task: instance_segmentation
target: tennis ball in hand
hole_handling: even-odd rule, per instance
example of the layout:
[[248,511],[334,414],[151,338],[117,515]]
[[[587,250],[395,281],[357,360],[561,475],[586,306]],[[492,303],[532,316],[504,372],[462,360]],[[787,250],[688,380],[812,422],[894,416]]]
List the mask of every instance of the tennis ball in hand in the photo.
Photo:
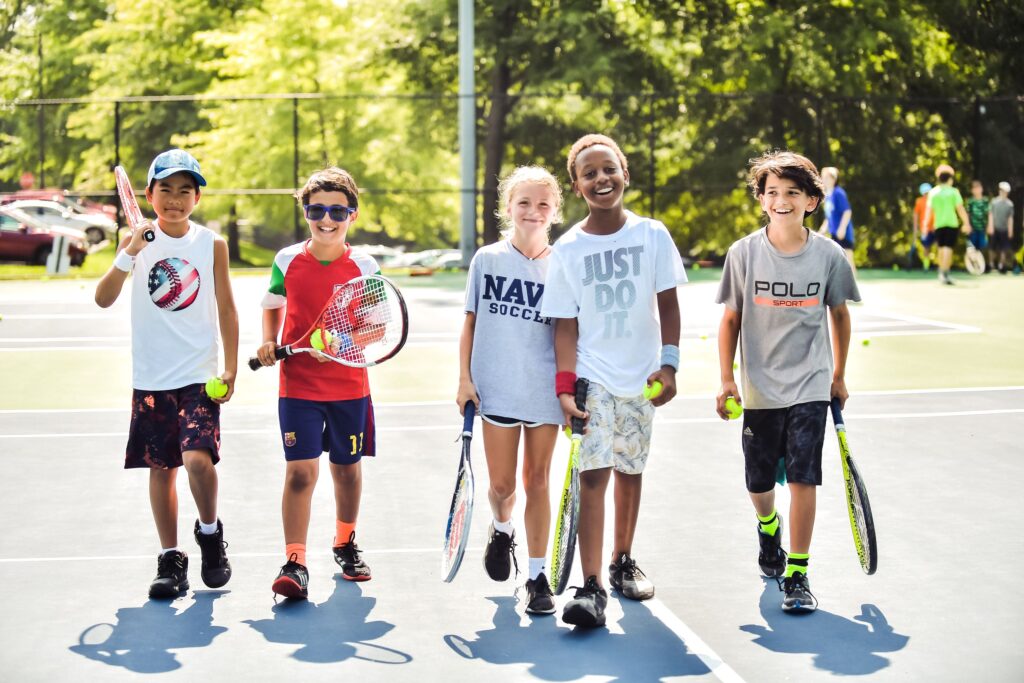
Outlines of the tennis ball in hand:
[[206,382],[205,389],[207,395],[212,398],[222,398],[227,394],[228,386],[223,380],[218,377],[213,377]]
[[743,412],[742,406],[736,401],[734,397],[730,396],[725,400],[725,408],[729,416],[729,419],[734,420],[739,418]]
[[311,347],[317,350],[322,351],[333,342],[333,335],[328,331],[317,328],[312,334],[310,338]]
[[662,393],[663,387],[662,382],[655,380],[651,385],[645,386],[643,393],[644,399],[651,400],[657,397]]

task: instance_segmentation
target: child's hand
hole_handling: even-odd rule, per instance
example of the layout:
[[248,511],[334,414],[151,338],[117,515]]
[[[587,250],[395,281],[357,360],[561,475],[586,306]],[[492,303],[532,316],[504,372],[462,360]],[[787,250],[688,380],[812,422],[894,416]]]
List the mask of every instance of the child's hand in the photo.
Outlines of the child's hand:
[[227,393],[223,396],[219,398],[211,398],[212,401],[219,404],[223,404],[228,402],[232,398],[234,390],[234,385],[236,377],[234,373],[226,372],[219,376],[223,383],[227,385]]
[[276,343],[272,341],[268,341],[263,343],[257,350],[256,355],[262,366],[266,367],[273,366],[277,361],[275,354],[277,348]]
[[589,421],[589,413],[578,409],[575,402],[575,396],[568,393],[559,394],[559,398],[565,418],[565,425],[571,429],[571,422],[572,418],[580,418],[584,420],[584,427],[583,434],[587,433],[586,423]]
[[156,228],[152,221],[146,220],[136,228],[132,233],[131,240],[125,248],[125,252],[130,256],[134,257],[144,249],[150,243],[145,240],[144,235],[147,230],[155,230]]
[[663,387],[661,393],[650,399],[651,404],[657,407],[661,406],[669,402],[677,394],[676,379],[676,371],[667,366],[662,366],[661,368],[650,375],[647,379],[647,385],[650,386],[656,381],[661,383]]
[[841,410],[845,408],[845,404],[849,396],[849,393],[845,384],[845,380],[841,379],[833,378],[830,391],[830,396],[839,398],[840,406]]
[[478,412],[480,407],[480,400],[475,388],[474,383],[469,379],[460,380],[456,401],[460,410],[460,414],[464,415],[465,406],[467,402],[473,402]]
[[716,397],[716,411],[720,418],[724,420],[729,420],[730,416],[728,411],[725,407],[725,402],[727,398],[732,397],[742,406],[742,401],[738,387],[734,381],[722,383],[720,391]]

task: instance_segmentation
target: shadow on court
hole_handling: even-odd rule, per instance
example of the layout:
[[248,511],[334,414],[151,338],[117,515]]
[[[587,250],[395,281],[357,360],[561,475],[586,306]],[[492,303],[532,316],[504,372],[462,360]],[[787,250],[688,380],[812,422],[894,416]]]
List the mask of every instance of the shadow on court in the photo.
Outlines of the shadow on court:
[[79,644],[69,648],[72,652],[107,665],[120,667],[136,673],[163,673],[173,671],[182,666],[171,650],[206,647],[219,635],[227,631],[226,627],[213,625],[213,602],[229,591],[201,591],[194,593],[194,604],[181,611],[177,610],[174,602],[151,600],[140,607],[119,608],[115,614],[116,624],[98,623],[85,629],[79,637]]
[[806,615],[785,614],[781,609],[782,595],[774,579],[762,578],[765,584],[760,601],[760,611],[768,625],[753,624],[741,626],[740,630],[757,636],[753,642],[774,652],[792,654],[812,654],[815,667],[841,675],[868,675],[890,666],[890,660],[878,654],[899,651],[907,645],[910,637],[896,633],[888,623],[884,615],[875,605],[862,604],[861,613],[851,620],[821,609]]
[[384,621],[366,621],[377,602],[376,598],[363,596],[361,586],[341,579],[340,574],[335,576],[335,588],[329,599],[319,605],[306,600],[284,600],[272,607],[273,619],[243,621],[271,642],[276,643],[302,645],[291,656],[301,661],[315,663],[337,663],[353,658],[381,664],[405,664],[412,661],[412,656],[398,650],[369,642],[381,638],[394,629],[394,625]]
[[688,653],[685,644],[641,603],[620,600],[623,616],[618,625],[624,633],[611,633],[606,629],[585,630],[560,627],[556,616],[530,617],[527,627],[521,625],[520,614],[516,611],[517,597],[488,597],[497,607],[493,620],[494,628],[477,632],[474,641],[452,634],[444,636],[445,643],[460,656],[469,659],[479,659],[491,664],[529,664],[529,674],[540,679],[554,681],[572,681],[588,676],[612,676],[612,680],[632,683],[655,682],[671,676],[704,675],[711,671],[698,657]]

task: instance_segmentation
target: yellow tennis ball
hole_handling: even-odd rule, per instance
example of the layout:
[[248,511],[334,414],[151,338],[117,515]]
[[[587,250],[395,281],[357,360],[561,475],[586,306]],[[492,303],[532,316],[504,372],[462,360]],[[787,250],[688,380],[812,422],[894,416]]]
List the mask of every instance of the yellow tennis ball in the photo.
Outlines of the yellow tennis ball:
[[725,408],[729,415],[729,419],[734,420],[739,418],[743,412],[742,406],[736,401],[734,397],[730,396],[725,400]]
[[329,331],[318,328],[311,334],[310,343],[313,348],[322,351],[333,342],[333,336]]
[[869,338],[864,338],[862,341],[862,345],[865,346],[865,347],[870,345],[870,343],[871,343]]
[[643,392],[644,399],[651,400],[660,395],[663,389],[663,384],[659,381],[655,380],[651,385],[645,387]]
[[212,398],[222,398],[227,394],[228,386],[223,380],[218,377],[213,377],[206,382],[205,389],[208,396]]

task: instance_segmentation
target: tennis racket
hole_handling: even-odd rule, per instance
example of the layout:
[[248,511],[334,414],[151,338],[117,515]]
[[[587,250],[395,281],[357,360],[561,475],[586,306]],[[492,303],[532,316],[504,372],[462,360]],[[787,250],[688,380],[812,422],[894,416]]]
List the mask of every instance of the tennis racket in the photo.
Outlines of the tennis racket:
[[[352,367],[369,367],[382,363],[397,354],[406,343],[408,332],[408,315],[405,302],[399,290],[391,281],[381,275],[368,275],[353,279],[337,287],[310,328],[296,339],[276,349],[274,358],[281,360],[300,352],[309,353],[324,359]],[[249,359],[249,368],[257,371],[262,365],[256,356]]]
[[833,398],[830,406],[838,441],[845,484],[846,498],[855,548],[862,568],[867,575],[874,574],[877,568],[878,555],[875,528],[867,491],[864,483],[856,466],[849,449],[843,417],[840,410],[838,398]]
[[[145,220],[138,203],[126,172],[122,166],[118,165],[114,170],[117,189],[123,210],[130,229],[134,232]],[[153,242],[156,236],[152,229],[147,228],[144,233],[144,239],[148,242]]]
[[455,487],[449,512],[441,561],[441,571],[444,582],[448,583],[452,581],[460,568],[470,531],[474,499],[474,478],[470,456],[475,404],[468,400],[464,408],[464,422],[462,434],[462,450]]
[[[579,418],[571,418],[571,445],[567,469],[557,516],[551,562],[552,591],[556,595],[562,594],[567,586],[572,567],[576,545],[580,502],[579,453],[583,432],[584,421]],[[578,409],[584,410],[589,383],[587,379],[579,378],[576,384],[575,402]]]
[[971,274],[976,276],[984,274],[986,266],[985,259],[983,252],[975,247],[971,242],[968,241],[965,256],[965,266],[967,271]]

